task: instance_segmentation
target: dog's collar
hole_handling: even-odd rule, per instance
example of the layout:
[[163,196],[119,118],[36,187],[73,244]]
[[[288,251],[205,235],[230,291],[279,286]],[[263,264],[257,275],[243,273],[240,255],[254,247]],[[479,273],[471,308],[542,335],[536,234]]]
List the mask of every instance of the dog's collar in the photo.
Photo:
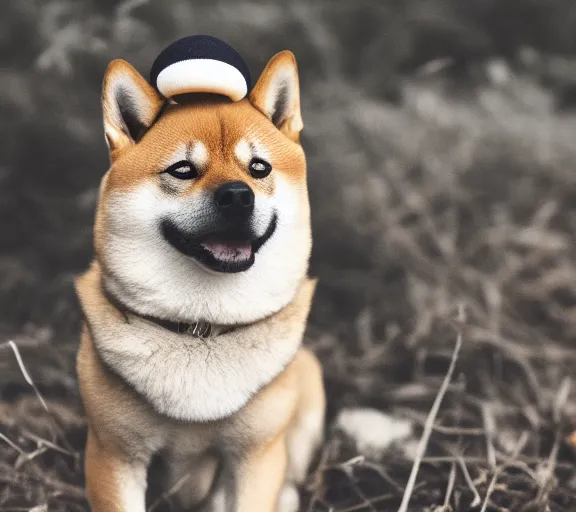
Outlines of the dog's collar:
[[234,331],[234,327],[214,326],[213,324],[203,321],[199,321],[194,323],[176,322],[145,315],[139,315],[132,313],[143,319],[153,323],[174,333],[185,335],[189,335],[196,338],[204,339]]
[[235,326],[228,326],[216,325],[203,321],[198,321],[194,323],[178,322],[159,318],[149,315],[142,315],[130,309],[109,292],[103,284],[102,291],[107,300],[129,321],[129,315],[135,316],[147,321],[155,324],[171,332],[183,335],[189,335],[196,338],[205,339],[228,333],[235,330]]

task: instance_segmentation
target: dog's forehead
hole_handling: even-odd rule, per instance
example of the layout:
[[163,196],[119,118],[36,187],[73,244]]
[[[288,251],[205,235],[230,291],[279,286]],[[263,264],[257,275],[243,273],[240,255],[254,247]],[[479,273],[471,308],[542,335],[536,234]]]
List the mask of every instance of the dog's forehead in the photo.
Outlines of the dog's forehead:
[[149,134],[149,139],[156,139],[177,141],[179,145],[202,145],[209,156],[228,156],[232,154],[243,155],[247,146],[252,151],[270,146],[270,151],[274,148],[282,137],[267,119],[246,101],[229,104],[202,104],[196,105],[170,106],[158,121]]

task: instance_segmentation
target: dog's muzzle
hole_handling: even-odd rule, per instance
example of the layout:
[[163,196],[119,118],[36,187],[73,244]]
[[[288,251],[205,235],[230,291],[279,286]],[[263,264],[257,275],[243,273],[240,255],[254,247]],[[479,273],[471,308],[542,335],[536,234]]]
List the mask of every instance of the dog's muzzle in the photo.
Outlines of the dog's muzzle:
[[213,204],[214,212],[210,226],[199,232],[191,233],[169,217],[161,221],[162,235],[169,244],[182,253],[195,259],[204,266],[213,271],[230,273],[246,271],[255,263],[255,255],[259,250],[274,234],[278,221],[276,213],[272,214],[266,230],[262,235],[258,234],[254,226],[255,195],[245,182],[235,181],[221,185],[213,194]]

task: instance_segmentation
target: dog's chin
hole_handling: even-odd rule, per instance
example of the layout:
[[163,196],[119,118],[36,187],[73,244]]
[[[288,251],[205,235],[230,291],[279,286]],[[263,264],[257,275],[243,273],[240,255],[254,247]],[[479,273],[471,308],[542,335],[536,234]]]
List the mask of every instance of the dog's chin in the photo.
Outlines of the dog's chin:
[[172,247],[195,260],[208,270],[221,273],[236,273],[245,271],[252,267],[255,262],[255,256],[261,248],[274,234],[277,224],[277,215],[274,214],[264,235],[258,236],[248,229],[218,231],[201,235],[189,233],[181,229],[171,219],[164,219],[161,223],[161,229],[163,237]]

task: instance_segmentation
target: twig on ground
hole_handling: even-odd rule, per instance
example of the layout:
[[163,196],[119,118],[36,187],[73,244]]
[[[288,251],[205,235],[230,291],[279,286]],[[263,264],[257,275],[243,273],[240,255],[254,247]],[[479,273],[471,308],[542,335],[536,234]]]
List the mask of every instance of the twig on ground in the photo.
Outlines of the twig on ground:
[[414,73],[418,76],[428,76],[436,74],[446,70],[454,64],[454,59],[451,57],[441,57],[443,58],[438,58],[428,61],[419,67]]
[[186,473],[186,474],[179,478],[174,485],[160,496],[148,507],[147,512],[153,512],[164,502],[165,502],[172,496],[181,490],[184,485],[190,478],[190,473]]
[[481,497],[476,488],[473,482],[465,462],[462,456],[458,456],[457,460],[459,464],[463,475],[467,483],[467,484],[474,496],[474,498],[470,506],[472,509],[478,506],[482,503]]
[[399,494],[404,492],[404,488],[397,483],[384,469],[384,468],[376,464],[374,464],[368,461],[364,461],[363,466],[371,469],[377,473],[381,478],[395,489]]
[[[7,342],[0,344],[0,348],[7,346],[10,347],[14,354],[22,374],[26,381],[32,388],[36,396],[43,407],[48,414],[48,417],[52,423],[53,427],[62,435],[62,440],[65,444],[69,444],[60,425],[53,416],[45,400],[27,371],[17,345],[11,340],[7,341]],[[69,453],[73,453],[72,447],[68,445]]]
[[[435,432],[448,435],[473,436],[481,436],[485,435],[485,428],[477,428],[453,426],[446,426],[435,424],[432,427]],[[420,425],[424,425],[426,420],[427,419],[416,411],[403,407],[399,407],[395,409],[400,415],[405,416],[414,421]]]
[[14,469],[16,470],[20,469],[23,464],[29,461],[34,460],[37,456],[41,455],[47,451],[47,447],[41,446],[32,452],[28,453],[21,454],[16,461],[14,465]]
[[26,452],[16,444],[7,437],[1,433],[0,434],[0,438],[21,455],[26,455]]
[[30,385],[34,391],[37,397],[46,411],[49,412],[48,406],[31,378],[28,373],[25,367],[18,348],[16,344],[11,340],[0,345],[0,349],[3,346],[9,346],[12,350],[19,366],[20,370],[26,381]]
[[333,448],[333,442],[328,442],[322,450],[317,468],[313,475],[311,488],[312,494],[307,510],[307,512],[312,512],[314,504],[320,499],[320,494],[324,484],[323,473],[328,465],[328,461],[331,455]]
[[47,440],[31,432],[24,430],[22,433],[23,436],[35,441],[38,445],[42,445],[52,449],[60,453],[68,455],[75,458],[79,458],[79,454],[66,449],[59,446],[54,443]]
[[496,458],[494,446],[494,438],[496,430],[496,426],[492,410],[487,403],[483,403],[481,409],[484,426],[486,441],[487,459],[492,469],[496,468]]
[[18,484],[24,482],[28,482],[36,486],[42,486],[46,490],[53,490],[59,492],[69,498],[76,500],[84,500],[85,496],[83,489],[77,486],[66,483],[67,482],[58,481],[44,474],[37,474],[22,472],[17,473],[13,471],[10,473],[6,471],[0,471],[0,488],[2,484]]
[[453,462],[451,466],[446,492],[445,499],[442,508],[442,512],[447,512],[451,509],[449,504],[454,489],[456,474],[456,464]]
[[567,376],[563,381],[557,394],[554,401],[553,412],[553,418],[556,425],[555,440],[550,454],[547,461],[543,465],[543,471],[540,477],[540,485],[538,494],[536,500],[538,504],[543,505],[548,499],[548,497],[554,485],[554,476],[557,464],[557,460],[562,436],[562,410],[567,403],[571,387],[571,379]]
[[[497,480],[502,471],[507,467],[507,463],[505,461],[503,464],[495,468],[492,478],[489,484],[483,504],[480,512],[485,512],[489,504],[491,496],[495,488]],[[527,441],[529,436],[528,432],[523,432],[515,446],[511,456],[510,456],[509,460],[512,461],[517,457],[525,445]]]
[[337,466],[341,469],[348,479],[354,491],[363,502],[361,507],[367,507],[370,511],[377,512],[370,498],[367,497],[358,485],[355,477],[353,473],[353,467],[364,462],[364,456],[360,455],[346,461]]
[[[374,504],[394,498],[396,496],[390,493],[374,497],[371,499],[371,503]],[[365,505],[364,503],[356,505],[346,508],[342,509],[338,509],[338,512],[353,512],[364,509]],[[337,512],[332,508],[330,508],[330,512]]]
[[[462,344],[462,331],[459,329],[450,365],[428,416],[421,439],[418,446],[416,455],[402,501],[400,506],[397,512],[407,512],[409,503],[414,487],[420,465],[425,453],[441,403],[451,380],[456,364]],[[465,321],[465,316],[464,307],[460,305],[459,309],[458,320],[462,325]]]

